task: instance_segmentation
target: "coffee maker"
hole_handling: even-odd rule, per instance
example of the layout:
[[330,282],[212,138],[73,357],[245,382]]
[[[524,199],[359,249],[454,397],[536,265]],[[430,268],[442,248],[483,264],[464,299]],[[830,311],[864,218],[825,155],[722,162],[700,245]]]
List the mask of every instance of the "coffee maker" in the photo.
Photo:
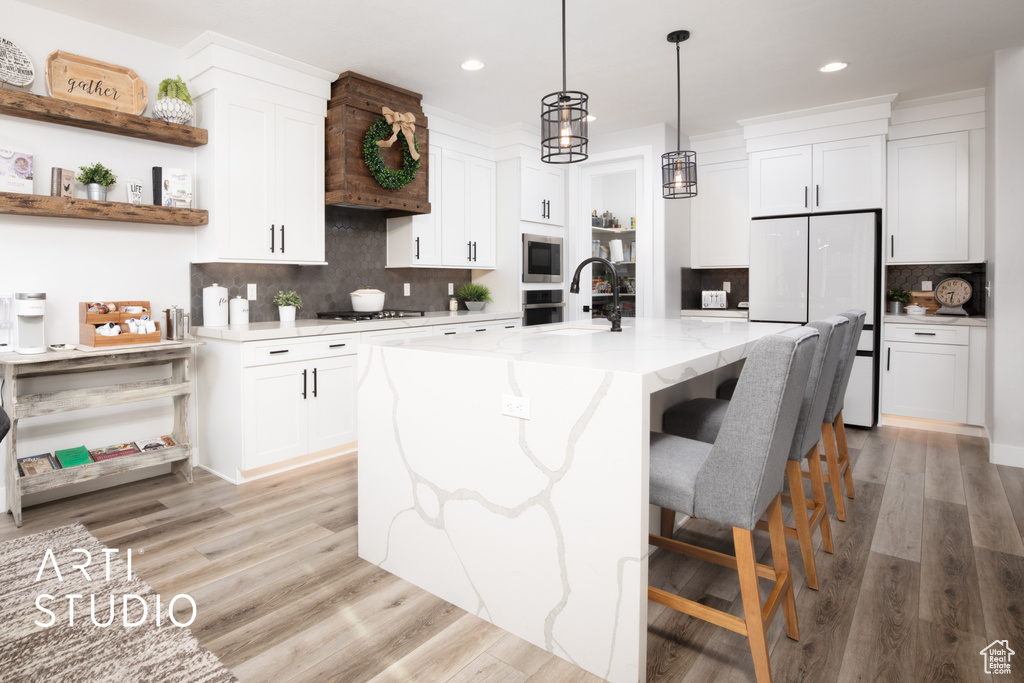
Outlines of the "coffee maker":
[[17,353],[26,354],[41,354],[46,352],[46,347],[44,333],[44,322],[46,299],[46,293],[16,293],[14,305],[15,320],[14,327],[14,349]]

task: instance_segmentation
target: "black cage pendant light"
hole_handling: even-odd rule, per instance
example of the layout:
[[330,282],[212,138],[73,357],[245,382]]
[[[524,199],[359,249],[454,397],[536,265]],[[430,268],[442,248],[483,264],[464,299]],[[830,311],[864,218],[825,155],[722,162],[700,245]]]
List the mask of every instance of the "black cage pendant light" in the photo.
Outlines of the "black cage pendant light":
[[582,92],[566,90],[566,59],[565,0],[562,0],[562,47],[563,87],[561,91],[550,94],[542,98],[541,131],[541,160],[547,163],[574,163],[588,159],[588,95]]
[[668,152],[662,155],[662,176],[663,198],[670,199],[690,198],[697,195],[696,153],[692,151],[681,151],[680,135],[681,119],[681,87],[679,43],[688,39],[691,34],[686,30],[677,30],[667,35],[667,41],[676,43],[677,69],[677,140],[676,151]]

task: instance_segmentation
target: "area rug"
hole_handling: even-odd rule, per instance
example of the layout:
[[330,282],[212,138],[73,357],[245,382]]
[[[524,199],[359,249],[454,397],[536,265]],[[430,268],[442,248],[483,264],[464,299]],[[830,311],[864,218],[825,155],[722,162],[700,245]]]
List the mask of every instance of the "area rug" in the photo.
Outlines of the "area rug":
[[147,681],[175,683],[209,683],[237,680],[214,655],[201,646],[186,626],[179,626],[169,618],[169,604],[173,601],[179,624],[190,620],[192,609],[185,597],[158,596],[147,583],[128,571],[126,548],[117,553],[110,552],[81,525],[77,523],[0,544],[0,679],[7,681],[118,681]]

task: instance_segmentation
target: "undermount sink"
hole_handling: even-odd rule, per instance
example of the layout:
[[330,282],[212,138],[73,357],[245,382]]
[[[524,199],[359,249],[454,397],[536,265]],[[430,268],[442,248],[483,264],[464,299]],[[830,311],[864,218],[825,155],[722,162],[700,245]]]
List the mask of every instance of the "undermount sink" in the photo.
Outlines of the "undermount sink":
[[587,327],[585,328],[564,328],[552,330],[546,330],[542,331],[538,330],[538,332],[544,334],[568,336],[574,336],[608,331],[607,329],[595,327]]

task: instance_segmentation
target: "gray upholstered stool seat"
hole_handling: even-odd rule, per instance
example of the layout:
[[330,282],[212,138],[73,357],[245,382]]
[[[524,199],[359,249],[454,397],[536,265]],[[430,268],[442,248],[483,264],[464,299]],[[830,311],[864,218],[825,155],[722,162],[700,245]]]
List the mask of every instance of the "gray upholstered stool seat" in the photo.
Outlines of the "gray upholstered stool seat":
[[[748,636],[758,683],[771,682],[766,631],[781,606],[789,638],[798,639],[794,594],[785,540],[780,498],[786,464],[816,346],[818,331],[805,327],[761,338],[750,352],[713,444],[666,434],[652,434],[650,450],[650,500],[654,504],[732,527],[736,555],[727,555],[651,533],[650,544],[738,570],[744,614],[743,619],[652,586],[648,590],[648,599]],[[764,513],[768,518],[773,566],[757,564],[751,531]],[[773,580],[776,584],[762,607],[757,577]]]
[[9,431],[11,424],[10,418],[9,417],[2,407],[0,407],[0,441],[6,436]]

